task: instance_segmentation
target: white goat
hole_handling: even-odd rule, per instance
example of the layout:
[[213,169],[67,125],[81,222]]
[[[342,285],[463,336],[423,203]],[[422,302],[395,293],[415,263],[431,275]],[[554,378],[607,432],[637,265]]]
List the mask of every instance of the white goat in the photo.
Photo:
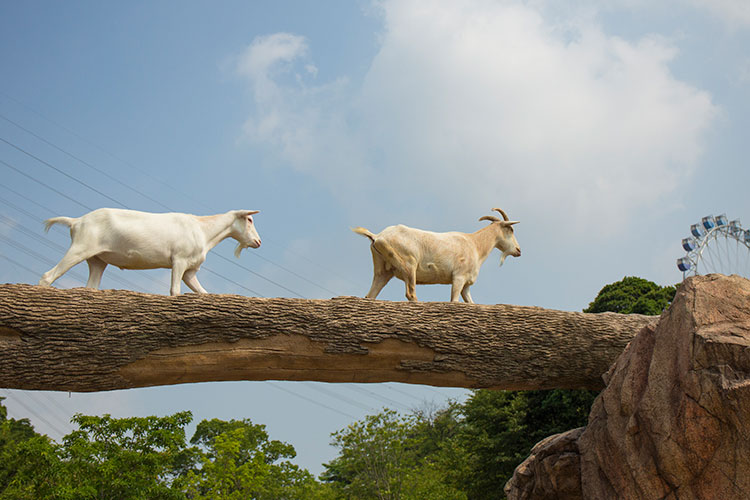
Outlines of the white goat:
[[451,284],[451,302],[458,302],[459,292],[466,303],[473,303],[469,290],[470,286],[475,283],[480,268],[494,247],[502,251],[501,267],[507,255],[519,257],[521,252],[512,227],[517,221],[510,221],[504,211],[498,208],[492,208],[503,216],[503,221],[493,216],[483,216],[479,220],[490,220],[491,224],[473,233],[450,232],[438,233],[411,228],[403,225],[389,226],[377,235],[360,226],[351,230],[372,240],[371,248],[374,270],[372,286],[366,297],[374,299],[393,276],[405,281],[407,300],[416,301],[415,284]]
[[239,257],[241,250],[248,247],[259,248],[261,240],[255,228],[252,215],[260,212],[256,210],[237,210],[218,215],[201,216],[179,213],[164,213],[158,214],[119,209],[101,208],[88,213],[78,218],[58,217],[45,220],[45,231],[55,224],[63,224],[70,227],[71,246],[58,264],[42,276],[39,285],[48,286],[75,265],[86,260],[89,267],[89,277],[86,286],[90,288],[98,288],[105,268],[109,263],[124,269],[172,268],[170,295],[179,295],[181,278],[195,293],[207,293],[195,276],[210,249],[229,236],[238,241],[234,256]]

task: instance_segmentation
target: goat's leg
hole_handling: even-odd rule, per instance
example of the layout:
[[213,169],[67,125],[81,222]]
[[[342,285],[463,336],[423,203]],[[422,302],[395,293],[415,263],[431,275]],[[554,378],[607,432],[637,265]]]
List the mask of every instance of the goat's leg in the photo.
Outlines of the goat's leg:
[[466,280],[464,276],[458,275],[454,275],[452,279],[451,294],[451,302],[459,302],[459,294],[463,295],[464,290],[468,285]]
[[38,285],[45,286],[49,286],[50,285],[61,276],[66,273],[69,269],[83,261],[88,259],[100,252],[97,250],[88,250],[78,245],[72,245],[57,265],[42,275]]
[[416,274],[417,268],[416,263],[414,265],[406,269],[405,268],[404,279],[406,290],[406,298],[410,301],[414,302],[418,301],[416,294]]
[[182,278],[186,285],[195,293],[204,294],[208,293],[201,285],[197,278],[197,269],[189,269],[184,273]]
[[172,264],[171,282],[170,291],[170,296],[179,295],[181,292],[181,287],[180,283],[185,272],[187,267],[184,262],[178,261],[173,261]]
[[392,269],[387,269],[387,264],[383,256],[376,250],[374,245],[372,245],[371,250],[373,262],[373,278],[371,287],[365,297],[375,299],[382,289],[390,280],[394,274]]
[[89,268],[89,277],[87,282],[86,287],[98,289],[100,285],[101,279],[104,271],[107,265],[107,263],[97,256],[94,256],[86,260]]
[[463,299],[466,303],[474,303],[471,296],[469,289],[471,285],[467,284],[462,288],[461,295]]
[[377,296],[383,288],[390,280],[393,276],[393,271],[383,271],[383,272],[374,274],[372,284],[370,289],[365,298],[376,298]]

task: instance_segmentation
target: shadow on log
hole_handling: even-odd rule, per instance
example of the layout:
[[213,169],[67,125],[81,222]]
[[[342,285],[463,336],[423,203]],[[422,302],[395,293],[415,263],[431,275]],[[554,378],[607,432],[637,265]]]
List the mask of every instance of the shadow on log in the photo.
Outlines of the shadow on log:
[[509,305],[473,305],[457,303],[421,303],[393,302],[347,297],[322,300],[252,298],[233,295],[184,295],[172,297],[117,290],[59,289],[25,285],[0,285],[0,388],[87,392],[159,385],[226,380],[299,380],[333,382],[399,382],[452,387],[510,389],[602,389],[602,376],[638,331],[659,321],[655,317],[609,313],[588,314]]

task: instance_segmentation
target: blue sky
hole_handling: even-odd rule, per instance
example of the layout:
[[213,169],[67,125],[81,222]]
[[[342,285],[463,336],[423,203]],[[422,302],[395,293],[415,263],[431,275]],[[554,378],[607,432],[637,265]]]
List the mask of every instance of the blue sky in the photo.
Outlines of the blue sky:
[[[690,225],[705,215],[723,213],[750,226],[748,147],[750,104],[750,6],[744,0],[590,1],[401,1],[371,2],[2,2],[0,11],[0,189],[0,282],[33,283],[61,257],[70,240],[59,227],[44,235],[41,220],[56,215],[78,216],[101,206],[208,214],[241,208],[262,210],[255,219],[264,244],[235,261],[228,241],[213,250],[199,276],[205,288],[215,293],[316,298],[365,294],[372,278],[368,242],[348,229],[360,225],[376,232],[396,222],[436,231],[480,229],[477,219],[498,205],[522,223],[514,227],[524,255],[499,267],[499,252],[490,256],[471,292],[476,303],[508,303],[571,310],[584,309],[603,285],[633,274],[667,285],[682,280],[675,263]],[[298,463],[316,473],[336,452],[328,446],[330,433],[385,405],[401,410],[466,396],[466,391],[394,384],[364,385],[269,382],[201,384],[95,394],[32,393],[2,390],[12,416],[29,416],[41,431],[56,437],[69,430],[72,412],[150,415],[192,409],[197,420],[205,418],[246,418],[267,425],[273,438],[290,442],[298,449]],[[102,287],[168,293],[168,271],[138,272],[107,268]],[[416,289],[420,300],[447,300],[448,286],[423,286]],[[403,284],[395,279],[380,293],[383,300],[404,300]],[[80,280],[69,273],[54,286],[81,286]],[[72,271],[86,280],[83,264]]]

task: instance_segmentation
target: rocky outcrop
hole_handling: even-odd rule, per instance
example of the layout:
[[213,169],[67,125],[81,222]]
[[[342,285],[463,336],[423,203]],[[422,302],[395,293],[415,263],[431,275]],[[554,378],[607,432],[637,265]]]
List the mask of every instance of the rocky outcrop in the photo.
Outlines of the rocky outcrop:
[[506,486],[505,490],[507,498],[530,499],[548,499],[552,500],[577,499],[582,498],[580,474],[580,459],[578,445],[578,441],[585,428],[578,428],[546,438],[535,445],[529,457],[515,470],[513,478]]
[[[627,347],[605,376],[607,386],[594,403],[587,428],[548,438],[537,445],[529,458],[517,470],[505,489],[509,499],[555,498],[614,499],[733,499],[750,498],[750,281],[734,276],[709,275],[690,279],[681,285],[670,309],[663,314],[657,326],[644,328]],[[570,485],[571,481],[578,481],[578,493]]]

